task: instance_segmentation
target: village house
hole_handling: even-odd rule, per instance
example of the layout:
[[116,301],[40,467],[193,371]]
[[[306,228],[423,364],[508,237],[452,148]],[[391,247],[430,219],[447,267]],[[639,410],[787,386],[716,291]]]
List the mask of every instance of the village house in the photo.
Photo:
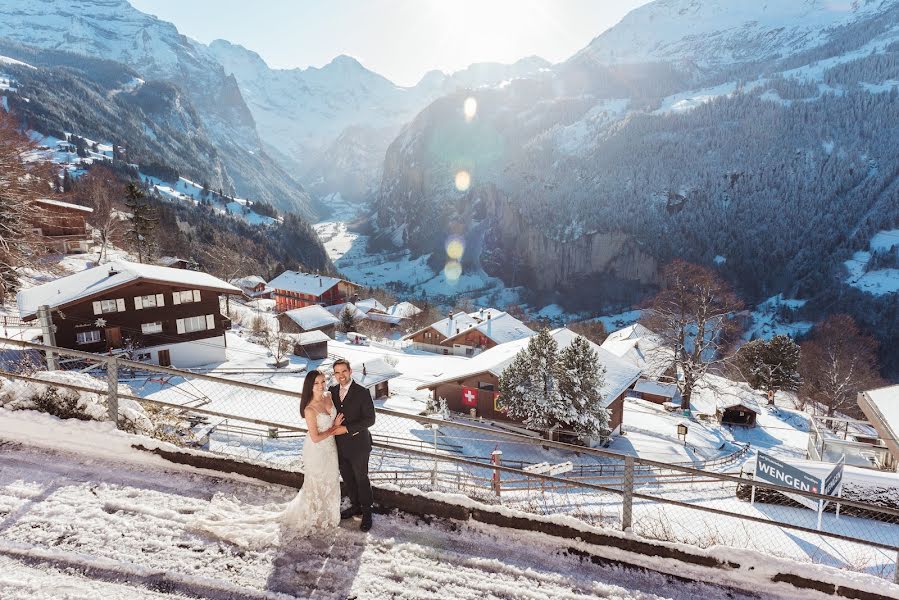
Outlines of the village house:
[[416,349],[448,355],[472,356],[501,344],[532,337],[536,333],[519,320],[505,312],[490,308],[467,313],[450,314],[448,317],[405,336],[403,340],[411,340]]
[[422,309],[407,301],[403,301],[392,305],[386,309],[386,313],[391,316],[397,317],[403,320],[411,319],[422,312]]
[[276,317],[280,327],[280,331],[287,333],[303,333],[315,331],[320,331],[328,337],[334,339],[339,319],[324,308],[316,305],[290,310],[281,314]]
[[724,425],[735,425],[755,428],[757,417],[761,412],[760,402],[761,394],[745,383],[732,381],[716,375],[706,374],[701,381],[694,386],[690,401],[690,410],[700,418],[713,419]]
[[632,391],[631,396],[662,405],[669,403],[673,403],[676,399],[679,403],[680,395],[677,384],[661,382],[641,378],[634,386]]
[[382,358],[377,358],[357,363],[351,364],[352,375],[355,382],[369,390],[373,399],[386,398],[389,394],[389,380],[403,374],[389,364]]
[[272,290],[268,288],[264,279],[258,276],[248,276],[231,280],[230,283],[242,290],[245,297],[249,299],[270,299],[272,296]]
[[32,213],[31,226],[43,239],[48,248],[60,254],[88,252],[93,241],[86,222],[87,216],[93,212],[92,208],[66,202],[41,198],[36,200],[36,210]]
[[315,304],[327,306],[349,301],[360,290],[361,286],[339,278],[293,271],[286,271],[269,282],[267,286],[272,290],[272,294],[276,302],[276,312],[282,312]]
[[332,338],[321,330],[314,330],[310,331],[291,335],[293,342],[293,354],[311,360],[321,360],[327,358],[328,354],[328,343]]
[[46,305],[50,308],[56,346],[97,353],[129,351],[133,359],[166,366],[191,367],[224,361],[226,357],[225,329],[230,328],[230,320],[221,315],[219,299],[222,294],[240,294],[239,289],[206,273],[135,263],[119,260],[82,271],[18,293],[17,301],[22,319],[29,321],[36,319],[39,307]]
[[163,256],[156,261],[156,265],[165,267],[188,270],[192,264],[190,260],[178,257],[170,256]]
[[[501,344],[486,350],[465,363],[463,367],[441,376],[417,388],[431,390],[435,404],[441,398],[446,399],[449,411],[501,422],[510,420],[498,405],[499,390],[499,379],[502,373],[528,344],[527,337]],[[604,383],[600,391],[604,406],[610,413],[610,427],[613,435],[618,433],[622,424],[625,397],[640,375],[638,368],[604,350],[593,342],[588,342],[597,355],[600,365],[605,369]],[[550,331],[560,350],[564,349],[578,336],[566,327]]]
[[640,368],[644,378],[651,380],[658,380],[672,367],[674,354],[672,349],[665,346],[662,339],[655,333],[639,323],[634,324],[610,333],[601,345],[602,348]]

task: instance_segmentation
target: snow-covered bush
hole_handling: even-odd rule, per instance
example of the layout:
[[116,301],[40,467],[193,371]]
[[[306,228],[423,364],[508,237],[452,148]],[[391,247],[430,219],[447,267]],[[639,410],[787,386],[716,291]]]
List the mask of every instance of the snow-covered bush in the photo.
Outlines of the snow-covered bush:
[[[0,378],[0,406],[12,410],[38,410],[63,419],[96,420],[100,421],[108,419],[107,397],[103,392],[107,389],[107,383],[84,373],[61,371],[35,372],[31,376],[42,381],[40,382]],[[155,427],[143,409],[136,401],[119,398],[119,426],[124,430],[135,433],[151,433]],[[120,384],[119,394],[133,395],[129,387]],[[91,392],[72,389],[70,385],[97,391]]]

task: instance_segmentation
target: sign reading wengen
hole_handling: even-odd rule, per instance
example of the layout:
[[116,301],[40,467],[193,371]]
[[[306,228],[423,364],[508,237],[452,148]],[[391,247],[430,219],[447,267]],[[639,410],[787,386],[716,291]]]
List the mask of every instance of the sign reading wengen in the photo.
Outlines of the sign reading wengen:
[[[798,490],[827,495],[832,495],[836,492],[841,492],[844,458],[822,479],[764,453],[758,451],[755,473],[755,479],[783,486],[794,488]],[[827,501],[784,492],[786,496],[807,507],[818,512],[818,529],[821,529],[823,511],[826,505]],[[753,486],[752,495],[752,502],[755,497],[755,489]],[[839,503],[836,510],[839,517]]]

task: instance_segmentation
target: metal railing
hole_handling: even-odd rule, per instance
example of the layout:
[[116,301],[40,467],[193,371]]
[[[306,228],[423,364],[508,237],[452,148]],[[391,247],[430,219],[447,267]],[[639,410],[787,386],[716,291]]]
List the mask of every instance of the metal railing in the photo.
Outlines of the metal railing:
[[[716,545],[753,548],[768,554],[862,571],[890,579],[898,577],[896,563],[899,552],[899,510],[848,497],[837,498],[677,464],[648,460],[605,450],[541,439],[467,420],[447,420],[436,416],[379,408],[372,432],[375,450],[371,459],[371,479],[407,488],[456,493],[484,502],[542,515],[566,515],[595,526],[627,530],[647,539],[686,543],[701,547]],[[237,379],[135,362],[118,357],[94,354],[0,338],[0,345],[76,358],[75,362],[59,361],[63,365],[95,366],[86,373],[74,371],[62,381],[32,361],[21,368],[4,367],[0,374],[0,405],[4,402],[3,378],[27,385],[36,398],[51,388],[90,396],[106,405],[108,417],[125,429],[134,424],[127,407],[143,406],[151,426],[141,432],[219,453],[287,466],[301,462],[306,425],[298,410],[301,379],[295,374],[244,374]],[[828,502],[829,512],[837,505],[874,518],[826,513],[821,530],[817,530],[815,512],[797,505],[785,493]],[[764,500],[749,504],[745,487],[754,485]],[[540,473],[528,469],[535,463],[547,463],[559,470]],[[124,377],[131,372],[148,373],[140,377]]]

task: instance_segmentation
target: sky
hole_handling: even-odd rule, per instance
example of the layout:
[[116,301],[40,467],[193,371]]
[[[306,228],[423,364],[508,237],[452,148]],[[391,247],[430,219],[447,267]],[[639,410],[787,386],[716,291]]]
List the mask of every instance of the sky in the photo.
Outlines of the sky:
[[180,32],[205,44],[221,38],[259,53],[271,68],[321,67],[340,54],[352,55],[366,67],[403,86],[415,85],[426,72],[435,69],[453,73],[477,62],[511,62],[535,54],[553,63],[563,61],[588,44],[595,37],[618,22],[626,13],[648,0],[255,0],[129,0],[137,9],[174,23]]

